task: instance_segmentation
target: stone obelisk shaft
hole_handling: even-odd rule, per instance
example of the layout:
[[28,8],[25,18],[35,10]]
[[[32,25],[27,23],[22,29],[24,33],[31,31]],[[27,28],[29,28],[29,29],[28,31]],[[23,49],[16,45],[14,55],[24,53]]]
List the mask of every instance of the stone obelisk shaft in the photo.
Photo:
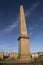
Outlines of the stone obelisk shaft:
[[23,35],[21,34],[26,35],[27,35],[27,32],[25,19],[24,13],[23,6],[20,6],[20,35]]

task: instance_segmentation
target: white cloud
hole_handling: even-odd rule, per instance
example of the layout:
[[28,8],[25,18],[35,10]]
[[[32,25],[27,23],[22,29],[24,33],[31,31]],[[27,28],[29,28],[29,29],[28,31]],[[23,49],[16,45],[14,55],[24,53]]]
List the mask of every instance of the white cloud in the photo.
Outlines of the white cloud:
[[15,28],[16,28],[19,22],[18,18],[16,21],[17,22],[15,22],[11,25],[10,25],[4,30],[7,32],[13,31],[14,29]]
[[36,28],[40,26],[38,25],[37,23],[35,26]]
[[33,32],[32,30],[29,34],[29,36],[32,36]]
[[30,30],[33,30],[34,28],[35,27],[30,27]]
[[19,22],[19,18],[17,18],[17,20],[11,25],[10,25],[6,28],[0,31],[1,33],[4,32],[4,33],[12,31],[16,28]]
[[39,24],[35,24],[34,26],[31,26],[29,30],[31,30],[31,31],[39,27]]
[[34,3],[30,9],[31,10],[28,9],[25,13],[25,15],[26,17],[31,15],[32,13],[36,8],[39,4],[40,3]]
[[29,34],[30,36],[35,32],[33,31],[39,27],[39,24],[35,24],[34,26],[31,26],[29,30],[30,30]]

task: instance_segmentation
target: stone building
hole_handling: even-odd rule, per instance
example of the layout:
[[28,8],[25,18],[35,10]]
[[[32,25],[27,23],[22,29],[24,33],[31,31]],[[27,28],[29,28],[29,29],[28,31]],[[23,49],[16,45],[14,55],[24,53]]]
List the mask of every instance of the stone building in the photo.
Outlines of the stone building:
[[39,52],[37,53],[39,57],[43,57],[43,52]]
[[15,52],[10,52],[8,55],[10,59],[12,58],[13,59],[17,59],[18,54]]
[[38,58],[39,57],[38,53],[32,53],[31,55],[33,59]]
[[43,52],[38,52],[36,53],[31,53],[31,55],[33,59],[37,58],[41,57],[39,58],[43,57]]
[[4,53],[2,52],[0,52],[0,59],[3,59],[4,57]]

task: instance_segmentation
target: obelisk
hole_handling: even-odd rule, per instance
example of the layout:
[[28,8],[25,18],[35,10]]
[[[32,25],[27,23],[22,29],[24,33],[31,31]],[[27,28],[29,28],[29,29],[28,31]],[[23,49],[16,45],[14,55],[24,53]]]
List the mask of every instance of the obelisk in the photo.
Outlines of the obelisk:
[[30,51],[29,40],[28,33],[27,35],[26,23],[24,12],[23,6],[21,4],[20,6],[20,15],[19,28],[19,36],[18,40],[19,44],[18,43],[19,47],[18,56],[20,60],[29,60],[30,58]]

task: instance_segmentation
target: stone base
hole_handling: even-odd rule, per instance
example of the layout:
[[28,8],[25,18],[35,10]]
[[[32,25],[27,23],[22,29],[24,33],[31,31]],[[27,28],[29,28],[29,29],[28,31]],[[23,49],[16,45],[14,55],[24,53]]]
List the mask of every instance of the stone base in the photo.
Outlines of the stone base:
[[28,62],[32,61],[31,60],[31,55],[27,54],[25,54],[27,55],[23,54],[18,56],[19,62],[22,62],[20,63],[24,62],[23,63]]

